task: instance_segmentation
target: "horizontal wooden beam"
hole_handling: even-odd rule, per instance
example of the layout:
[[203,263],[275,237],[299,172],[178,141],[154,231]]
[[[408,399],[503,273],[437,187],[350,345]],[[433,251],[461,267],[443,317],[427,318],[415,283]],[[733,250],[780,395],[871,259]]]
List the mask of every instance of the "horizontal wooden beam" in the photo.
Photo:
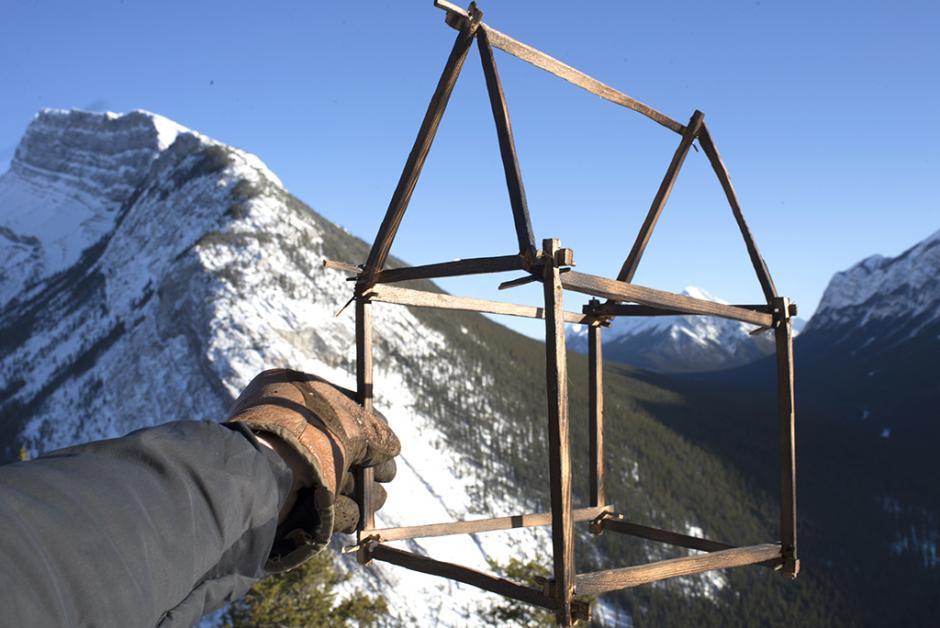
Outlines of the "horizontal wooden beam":
[[734,546],[718,542],[646,526],[619,519],[606,517],[600,520],[601,527],[606,530],[686,548],[709,552],[721,551],[734,548]]
[[377,273],[375,281],[379,283],[392,283],[417,279],[427,279],[522,270],[525,268],[525,262],[519,254],[501,256],[470,258],[425,265],[403,267],[383,270]]
[[[367,298],[374,301],[417,307],[427,307],[507,315],[541,319],[545,318],[544,308],[540,307],[515,304],[436,293],[377,284],[366,293]],[[590,317],[580,313],[564,312],[565,322],[585,324],[590,323]]]
[[459,581],[488,591],[545,608],[554,609],[556,603],[542,591],[523,586],[513,582],[455,564],[436,560],[431,558],[379,544],[370,544],[367,551],[371,558],[403,567],[415,571]]
[[[603,303],[596,306],[586,304],[583,309],[584,313],[597,316],[672,316],[687,315],[687,313],[678,310],[631,304],[609,303]],[[773,314],[773,306],[753,304],[736,304],[731,307],[744,309],[767,314]]]
[[[551,524],[551,513],[531,513],[502,517],[463,521],[454,521],[441,523],[371,530],[367,531],[368,535],[378,537],[379,542],[387,542],[399,540],[477,533],[527,527],[542,526]],[[574,521],[592,521],[610,507],[588,507],[574,510],[573,515]]]
[[598,595],[603,593],[632,587],[667,578],[691,575],[711,570],[749,565],[778,559],[782,560],[781,555],[781,548],[779,544],[763,544],[735,548],[697,555],[660,561],[644,565],[580,574],[576,578],[576,595]]
[[[481,22],[479,27],[483,29],[491,45],[556,76],[561,78],[599,97],[638,112],[677,133],[682,134],[685,128],[681,123],[576,69]],[[446,21],[450,26],[460,29],[469,16],[463,8],[443,0],[436,0],[434,5],[459,19]]]
[[754,324],[763,327],[771,327],[774,318],[768,314],[681,295],[583,273],[572,270],[561,275],[563,288],[597,297],[603,297],[619,301],[630,301],[649,306],[672,310],[686,314],[712,315]]

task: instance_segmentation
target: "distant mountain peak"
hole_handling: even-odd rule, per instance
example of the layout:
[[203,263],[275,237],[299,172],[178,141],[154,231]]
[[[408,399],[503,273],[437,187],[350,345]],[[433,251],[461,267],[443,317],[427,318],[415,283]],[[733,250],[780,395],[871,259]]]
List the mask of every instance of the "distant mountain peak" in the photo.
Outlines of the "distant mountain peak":
[[891,336],[896,337],[900,330],[909,337],[917,335],[924,328],[940,321],[940,230],[895,257],[873,255],[834,275],[824,293],[819,306],[807,326],[806,333],[828,332],[844,337],[864,328],[891,327]]
[[[740,322],[716,317],[685,315],[654,317],[619,317],[602,333],[606,358],[630,365],[668,373],[675,372],[707,371],[741,366],[769,354],[773,349],[773,340],[765,335],[750,336],[755,326]],[[568,339],[575,351],[586,351],[586,330],[580,326],[569,331]],[[724,304],[728,303],[700,287],[688,286],[682,291],[683,295]]]

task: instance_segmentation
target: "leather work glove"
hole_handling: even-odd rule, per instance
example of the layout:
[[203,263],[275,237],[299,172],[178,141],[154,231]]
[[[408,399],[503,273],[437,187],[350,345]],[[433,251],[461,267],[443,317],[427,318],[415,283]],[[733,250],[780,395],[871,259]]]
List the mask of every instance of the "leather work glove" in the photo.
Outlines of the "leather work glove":
[[[327,545],[333,532],[353,532],[359,519],[359,509],[352,497],[356,482],[351,469],[358,467],[375,467],[375,482],[390,482],[395,474],[394,457],[400,452],[400,442],[378,411],[367,412],[355,400],[352,391],[336,386],[316,376],[286,369],[275,369],[263,372],[254,378],[236,400],[227,423],[244,426],[260,436],[274,435],[284,443],[306,472],[301,474],[297,502],[279,525],[274,545],[266,567],[269,571],[283,571],[300,565]],[[376,483],[373,487],[373,506],[376,510],[384,504],[386,492]],[[333,460],[332,465],[322,463]]]

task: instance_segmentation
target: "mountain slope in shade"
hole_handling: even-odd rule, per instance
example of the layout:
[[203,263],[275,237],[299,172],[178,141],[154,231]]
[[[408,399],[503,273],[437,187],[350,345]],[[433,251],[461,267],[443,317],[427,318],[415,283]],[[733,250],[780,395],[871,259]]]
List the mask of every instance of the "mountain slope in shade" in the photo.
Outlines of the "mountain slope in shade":
[[[721,318],[688,315],[657,317],[619,317],[602,334],[605,358],[633,366],[665,373],[679,373],[718,370],[744,365],[766,356],[774,351],[773,337],[766,333],[750,335],[757,327],[745,323]],[[582,353],[587,351],[587,330],[581,326],[569,328],[568,337],[571,348]],[[704,290],[696,287],[688,287],[681,293],[687,296],[727,304]],[[798,323],[796,327],[797,331],[803,326]]]
[[[5,304],[0,305],[0,451],[10,460],[22,444],[35,453],[175,419],[219,420],[239,390],[261,369],[284,366],[313,371],[346,386],[354,386],[354,327],[352,314],[334,315],[351,293],[344,275],[322,268],[323,257],[357,264],[366,258],[367,246],[293,198],[258,158],[141,111],[122,116],[47,111],[36,116],[0,186],[1,255],[16,259],[26,274],[7,275]],[[390,419],[404,446],[399,475],[378,518],[380,525],[394,526],[548,510],[547,443],[545,428],[544,347],[477,314],[414,309],[375,304],[375,403]],[[664,428],[658,418],[692,411],[701,421],[718,418],[711,409],[614,365],[606,372],[609,500],[630,506],[631,516],[660,527],[757,542],[773,537],[768,499],[716,457]],[[823,590],[811,576],[794,587],[756,569],[698,575],[605,597],[599,609],[608,623],[687,624],[691,618],[718,625],[730,617],[746,617],[758,625],[783,616],[807,625],[826,623],[830,606],[792,606],[794,596]],[[356,584],[386,596],[399,621],[409,625],[464,625],[478,623],[474,610],[497,599],[471,587],[378,564],[354,570]],[[546,528],[430,539],[404,544],[408,549],[484,570],[511,557],[548,561],[550,538]],[[686,551],[604,535],[592,537],[579,527],[580,571],[681,555]],[[573,467],[586,469],[586,368],[583,357],[573,356],[570,370]],[[71,234],[43,229],[32,222],[76,225]],[[575,501],[583,504],[586,474],[578,472]]]

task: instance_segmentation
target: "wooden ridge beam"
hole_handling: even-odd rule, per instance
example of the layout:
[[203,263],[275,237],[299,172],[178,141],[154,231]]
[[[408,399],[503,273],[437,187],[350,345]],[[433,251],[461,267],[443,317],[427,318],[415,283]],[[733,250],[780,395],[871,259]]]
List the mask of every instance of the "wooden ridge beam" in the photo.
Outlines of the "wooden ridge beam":
[[618,301],[630,301],[649,306],[672,310],[686,314],[712,315],[754,324],[763,327],[770,327],[773,323],[773,317],[768,314],[681,295],[578,272],[574,270],[561,274],[561,282],[564,288],[597,297],[602,297]]
[[[490,44],[518,58],[567,81],[599,97],[642,114],[680,135],[686,130],[683,125],[649,106],[528,45],[521,42],[481,22],[480,27],[486,34]],[[468,21],[469,16],[463,8],[444,0],[435,0],[435,6],[444,10],[453,18],[445,21],[452,27],[459,28]]]
[[576,591],[578,595],[596,595],[611,591],[632,587],[667,578],[690,575],[710,570],[742,566],[781,559],[781,547],[777,544],[763,544],[733,548],[703,554],[660,561],[644,565],[580,574],[576,578]]
[[[401,305],[478,312],[541,319],[545,319],[545,309],[541,307],[516,304],[450,295],[439,293],[395,287],[383,284],[377,284],[368,291],[367,296],[370,300]],[[564,312],[564,322],[586,324],[590,319],[588,315],[572,312]]]
[[476,21],[468,19],[458,34],[427,110],[416,138],[371,249],[360,280],[368,288],[372,283],[376,274],[382,269],[386,261],[396,234],[408,205],[447,104],[476,32]]
[[723,163],[709,132],[707,125],[703,123],[699,135],[699,143],[708,158],[717,177],[724,191],[746,246],[748,254],[768,304],[771,304],[778,295],[773,281],[765,262],[758,249],[744,217],[727,169]]
[[494,273],[521,270],[525,269],[525,260],[518,254],[499,256],[470,258],[424,265],[385,269],[377,273],[374,279],[375,283],[392,283],[417,279],[429,279],[476,274]]
[[669,165],[635,241],[617,277],[619,281],[631,282],[657,222],[667,202],[684,161],[703,124],[704,114],[696,109],[691,118],[689,123],[682,134],[682,138]]
[[[391,528],[367,530],[368,537],[376,537],[380,543],[403,540],[462,534],[469,534],[528,527],[542,526],[551,524],[551,512],[531,513],[485,519],[448,522]],[[575,522],[592,521],[606,511],[607,507],[587,507],[573,510],[573,518]]]
[[509,116],[508,109],[499,75],[486,32],[481,30],[477,36],[477,41],[488,93],[497,133],[501,157],[510,200],[520,253],[534,262],[536,252],[535,241]]

